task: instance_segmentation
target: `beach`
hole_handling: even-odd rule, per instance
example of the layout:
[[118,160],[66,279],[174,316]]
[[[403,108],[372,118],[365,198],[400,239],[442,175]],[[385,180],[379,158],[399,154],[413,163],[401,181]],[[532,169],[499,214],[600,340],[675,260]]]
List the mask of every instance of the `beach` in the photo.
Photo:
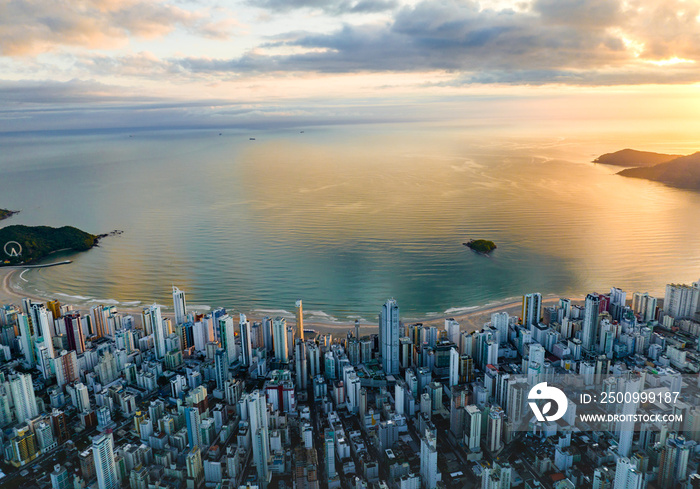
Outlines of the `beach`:
[[[460,323],[461,331],[477,331],[490,321],[493,313],[506,311],[510,316],[521,316],[522,300],[508,300],[502,302],[492,303],[481,306],[477,306],[467,311],[456,314],[446,314],[424,318],[402,319],[405,324],[421,323],[428,326],[444,327],[445,319],[452,318]],[[23,298],[44,302],[56,297],[42,297],[24,293],[16,284],[23,269],[13,268],[0,268],[0,305],[9,304],[20,304]],[[354,322],[325,321],[317,320],[304,320],[304,329],[312,329],[321,334],[339,334],[354,329]],[[142,313],[143,307],[123,307],[117,306],[117,310],[122,313],[138,316]],[[378,328],[377,324],[361,323],[361,334],[377,332]],[[543,297],[543,306],[555,303],[560,299],[555,296]],[[248,314],[248,319],[252,321],[260,321],[262,316],[256,318],[256,314]],[[81,311],[86,311],[87,307],[73,304],[74,308]],[[573,303],[580,303],[583,299],[571,299]],[[164,312],[164,317],[173,316],[167,312]]]

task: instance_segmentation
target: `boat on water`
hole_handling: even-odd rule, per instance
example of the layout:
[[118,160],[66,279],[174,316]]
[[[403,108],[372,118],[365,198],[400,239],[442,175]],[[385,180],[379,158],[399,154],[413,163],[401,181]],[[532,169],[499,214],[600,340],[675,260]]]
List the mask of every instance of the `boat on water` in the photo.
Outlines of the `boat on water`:
[[248,139],[252,141],[256,139],[252,137]]

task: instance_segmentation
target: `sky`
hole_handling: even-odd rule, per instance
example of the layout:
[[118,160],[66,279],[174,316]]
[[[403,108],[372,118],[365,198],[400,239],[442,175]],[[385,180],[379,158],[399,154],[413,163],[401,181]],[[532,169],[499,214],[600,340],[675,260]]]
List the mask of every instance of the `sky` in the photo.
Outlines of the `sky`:
[[0,0],[0,133],[107,128],[208,127],[266,127],[375,122],[448,121],[537,117],[549,121],[591,118],[662,123],[669,130],[696,125],[700,106],[700,0],[351,0],[173,0]]

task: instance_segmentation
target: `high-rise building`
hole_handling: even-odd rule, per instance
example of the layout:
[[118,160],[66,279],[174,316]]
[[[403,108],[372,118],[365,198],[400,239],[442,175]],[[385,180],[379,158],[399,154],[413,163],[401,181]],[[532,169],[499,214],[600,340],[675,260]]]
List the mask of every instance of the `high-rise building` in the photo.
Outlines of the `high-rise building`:
[[698,308],[700,301],[700,282],[691,286],[683,284],[668,284],[666,287],[666,294],[664,300],[664,312],[672,317],[676,319],[685,318],[693,318]]
[[160,305],[154,304],[148,308],[148,315],[150,319],[150,323],[153,330],[156,359],[162,360],[165,356],[166,351],[165,342],[165,338],[166,336],[163,323]]
[[113,447],[112,433],[99,435],[92,439],[92,448],[94,462],[99,489],[118,489],[119,485]]
[[632,463],[628,457],[620,457],[617,461],[615,473],[615,476],[613,489],[642,489],[644,480],[643,475]]
[[325,431],[324,442],[324,447],[326,466],[326,475],[329,480],[335,478],[337,475],[335,464],[335,434],[333,430],[328,429]]
[[21,313],[17,315],[17,320],[20,336],[20,341],[25,362],[31,368],[36,365],[35,347],[35,343],[29,316],[25,314]]
[[52,485],[52,489],[70,489],[73,487],[71,474],[68,471],[66,467],[62,467],[60,464],[54,465],[54,471],[50,475]]
[[394,299],[390,299],[384,305],[380,317],[379,333],[380,343],[380,351],[383,369],[386,374],[399,374],[399,307]]
[[304,341],[303,311],[302,300],[300,299],[296,301],[296,320],[297,332],[296,337]]
[[53,346],[52,322],[53,320],[49,318],[50,314],[49,312],[43,304],[34,303],[32,306],[32,320],[34,324],[35,331],[44,339],[44,343],[48,351],[50,358],[55,358],[55,354]]
[[479,452],[480,450],[482,419],[482,414],[477,405],[469,405],[465,407],[465,443],[467,443],[467,448],[473,452]]
[[582,332],[582,345],[585,350],[591,350],[595,343],[597,332],[599,314],[600,298],[598,294],[587,294],[585,301],[584,314]]
[[63,317],[68,341],[68,350],[76,350],[76,354],[82,354],[85,350],[85,343],[81,315],[77,312],[70,312]]
[[185,292],[178,289],[177,287],[173,286],[172,295],[173,293],[173,300],[175,319],[176,325],[180,325],[185,323],[187,319],[186,312],[186,305]]
[[59,387],[64,387],[65,385],[79,380],[79,371],[76,351],[70,351],[62,350],[59,356],[54,359],[54,366],[56,373],[57,383]]
[[492,466],[482,466],[482,480],[481,489],[507,489],[511,488],[512,474],[512,469],[507,461],[501,463],[494,461]]
[[201,419],[198,407],[187,407],[185,410],[185,417],[188,440],[188,443],[191,448],[202,446],[201,433],[200,429]]
[[34,418],[39,415],[39,413],[35,397],[31,374],[19,373],[10,377],[10,387],[14,404],[16,421],[21,422]]
[[252,365],[252,352],[251,331],[251,327],[250,323],[247,319],[245,314],[240,314],[239,326],[240,330],[241,339],[242,359],[242,365],[246,367]]
[[460,328],[460,324],[453,318],[445,319],[445,330],[447,334],[448,340],[452,342],[453,344],[457,345],[459,344]]
[[225,386],[229,379],[229,362],[226,350],[222,348],[218,348],[215,354],[215,365],[216,379],[217,389],[221,391],[225,390]]
[[302,339],[298,338],[295,341],[295,352],[294,356],[295,364],[296,384],[296,388],[302,391],[306,390],[308,386],[307,357],[306,343]]
[[502,429],[504,413],[500,407],[496,406],[492,406],[489,413],[487,429],[487,443],[490,452],[495,452],[501,448],[502,444]]
[[274,352],[275,356],[281,363],[289,363],[289,348],[287,340],[287,327],[285,318],[281,317],[276,317],[273,322],[273,334]]
[[220,340],[222,348],[226,350],[229,363],[232,363],[236,361],[236,353],[235,332],[233,318],[227,314],[218,318],[218,327]]
[[687,474],[688,462],[692,443],[687,442],[683,436],[680,436],[675,433],[671,433],[668,437],[659,457],[659,466],[658,487],[668,488],[673,487],[680,481],[685,479]]
[[541,317],[542,301],[542,297],[540,293],[531,293],[523,295],[522,310],[522,324],[526,327],[533,325],[537,325],[539,322]]
[[453,346],[450,350],[449,365],[449,382],[448,386],[451,387],[459,384],[460,374],[459,376],[460,358],[459,352]]
[[268,431],[269,427],[266,398],[259,390],[255,390],[248,395],[246,400],[249,418],[250,432],[252,436],[253,446],[253,460],[255,464],[258,478],[258,485],[263,488],[266,487],[270,477],[269,464],[270,451]]
[[440,478],[438,470],[436,439],[433,433],[428,430],[426,430],[423,437],[421,437],[420,469],[420,473],[423,489],[435,489]]

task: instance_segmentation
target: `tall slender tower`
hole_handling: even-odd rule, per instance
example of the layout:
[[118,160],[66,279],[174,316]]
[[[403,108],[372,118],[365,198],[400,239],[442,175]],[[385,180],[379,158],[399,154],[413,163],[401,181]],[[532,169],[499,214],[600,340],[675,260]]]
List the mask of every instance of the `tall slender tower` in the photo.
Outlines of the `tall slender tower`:
[[585,300],[585,304],[582,333],[582,345],[584,349],[591,350],[595,343],[595,339],[597,335],[600,301],[600,297],[596,294],[588,294]]
[[287,339],[286,322],[285,318],[281,317],[276,317],[273,322],[273,335],[274,351],[275,357],[281,362],[286,364],[289,360],[289,347]]
[[154,304],[149,308],[148,312],[153,330],[155,347],[156,357],[158,359],[163,359],[165,355],[165,333],[160,306]]
[[399,307],[394,299],[390,299],[384,305],[380,317],[380,348],[383,369],[386,374],[399,374]]
[[99,489],[115,489],[119,488],[119,484],[114,456],[112,433],[101,435],[93,438],[92,447],[94,461],[98,484]]
[[300,338],[303,342],[304,338],[303,313],[302,299],[296,300],[296,316],[297,334],[297,338]]
[[185,292],[178,289],[177,287],[173,286],[173,301],[175,317],[176,325],[180,325],[186,323],[186,307]]
[[250,366],[252,362],[252,352],[251,331],[250,322],[247,320],[246,315],[241,313],[239,323],[241,339],[242,357],[242,365],[246,366]]
[[44,342],[49,352],[50,358],[55,358],[55,354],[53,346],[52,334],[51,330],[52,328],[52,324],[50,324],[48,311],[43,304],[32,304],[32,317],[35,327],[35,332],[44,338]]

